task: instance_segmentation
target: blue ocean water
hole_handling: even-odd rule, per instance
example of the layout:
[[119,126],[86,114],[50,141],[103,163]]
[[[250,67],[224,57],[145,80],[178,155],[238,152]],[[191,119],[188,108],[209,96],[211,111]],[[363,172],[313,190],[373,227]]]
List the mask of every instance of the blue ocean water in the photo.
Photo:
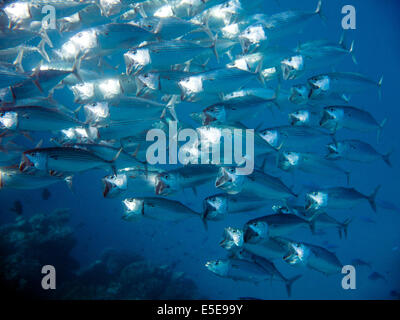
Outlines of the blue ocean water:
[[[8,209],[16,199],[22,202],[25,216],[43,212],[49,213],[58,208],[70,208],[72,226],[78,241],[72,253],[83,266],[90,264],[108,247],[139,253],[154,263],[164,265],[174,265],[175,270],[183,272],[196,283],[202,296],[212,299],[235,299],[245,296],[256,297],[262,299],[288,299],[284,285],[280,282],[244,283],[216,277],[204,267],[206,261],[226,256],[226,251],[218,246],[225,226],[240,227],[248,220],[271,212],[269,208],[229,217],[222,221],[210,222],[208,231],[204,230],[199,218],[177,223],[169,223],[144,219],[136,222],[126,222],[121,219],[122,209],[120,199],[103,199],[101,178],[106,174],[103,170],[94,170],[75,176],[74,181],[75,194],[62,183],[49,187],[52,196],[47,200],[42,200],[42,190],[22,191],[0,190],[1,215],[0,220],[2,224],[13,222],[16,215]],[[381,100],[375,90],[352,97],[351,104],[371,112],[379,122],[387,118],[380,144],[376,146],[376,132],[360,134],[344,130],[339,131],[336,138],[359,138],[372,144],[382,153],[395,149],[392,160],[393,168],[380,161],[369,164],[358,163],[347,165],[351,172],[351,185],[364,194],[370,194],[377,185],[382,185],[378,195],[378,203],[388,202],[400,207],[397,184],[400,180],[398,119],[400,119],[400,110],[398,106],[398,83],[400,39],[398,33],[400,29],[400,5],[397,1],[355,0],[349,1],[323,1],[323,10],[326,18],[322,23],[318,17],[313,18],[300,35],[293,35],[282,40],[282,45],[294,47],[300,42],[320,39],[339,40],[343,32],[341,25],[343,5],[351,4],[356,8],[357,18],[356,30],[346,30],[346,42],[355,41],[355,55],[359,64],[354,65],[349,56],[335,67],[335,71],[352,71],[361,73],[377,82],[384,75]],[[371,269],[357,266],[357,288],[353,290],[343,290],[341,284],[343,274],[328,276],[305,268],[297,269],[283,263],[276,263],[277,268],[286,276],[303,275],[294,285],[291,299],[393,299],[392,290],[400,292],[400,236],[399,232],[400,212],[380,207],[375,215],[367,203],[350,210],[337,211],[334,216],[341,221],[354,216],[347,239],[340,239],[336,230],[329,230],[323,235],[311,235],[308,229],[295,232],[291,238],[327,247],[336,254],[343,264],[351,264],[352,260],[358,258],[371,263]],[[314,10],[317,1],[273,0],[263,3],[262,12],[268,14],[295,9]],[[197,196],[189,189],[174,198],[199,211],[202,209],[202,199],[219,191],[210,185],[199,188]],[[281,178],[289,185],[306,184],[328,186],[336,185],[336,179],[309,176],[304,174],[288,175],[282,174]],[[61,91],[56,98],[66,103],[72,103],[70,93]],[[386,280],[373,280],[368,277],[374,270],[385,276]],[[273,125],[280,121],[266,113],[265,123]],[[293,83],[304,83],[304,77]]]

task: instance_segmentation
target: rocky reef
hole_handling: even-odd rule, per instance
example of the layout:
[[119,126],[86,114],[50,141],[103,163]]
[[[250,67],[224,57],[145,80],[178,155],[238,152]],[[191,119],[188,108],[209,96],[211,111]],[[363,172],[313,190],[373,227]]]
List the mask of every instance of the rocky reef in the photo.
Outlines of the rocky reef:
[[[68,224],[70,211],[62,209],[49,214],[37,214],[28,219],[19,216],[15,223],[0,226],[0,280],[14,293],[18,293],[28,297],[43,299],[194,299],[201,298],[198,293],[196,285],[181,272],[176,271],[169,266],[157,266],[137,254],[121,252],[110,248],[105,250],[98,260],[86,267],[80,268],[78,261],[71,256],[71,251],[77,243],[73,230]],[[41,268],[50,262],[55,267],[57,275],[57,290],[43,290],[41,286],[42,275]]]

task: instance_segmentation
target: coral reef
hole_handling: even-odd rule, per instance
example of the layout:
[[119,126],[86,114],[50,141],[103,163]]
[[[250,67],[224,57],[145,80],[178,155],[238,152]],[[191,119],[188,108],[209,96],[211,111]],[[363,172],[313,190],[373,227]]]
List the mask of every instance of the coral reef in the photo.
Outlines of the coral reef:
[[[28,219],[19,216],[15,223],[0,226],[0,268],[1,280],[7,284],[10,289],[31,297],[49,299],[195,299],[200,298],[197,291],[196,285],[181,272],[174,271],[171,266],[158,266],[133,253],[124,253],[110,248],[105,250],[99,259],[87,267],[80,269],[79,264],[70,254],[77,242],[72,229],[68,224],[69,218],[69,210],[58,210],[50,214],[38,214]],[[57,276],[57,290],[43,290],[41,286],[41,268],[47,264],[51,264],[55,267]]]

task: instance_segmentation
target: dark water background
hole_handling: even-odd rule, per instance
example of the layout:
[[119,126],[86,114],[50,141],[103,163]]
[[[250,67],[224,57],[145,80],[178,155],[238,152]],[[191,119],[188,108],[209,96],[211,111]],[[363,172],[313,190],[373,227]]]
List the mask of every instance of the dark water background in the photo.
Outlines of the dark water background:
[[[241,296],[251,296],[266,299],[286,299],[287,295],[283,284],[278,282],[255,284],[237,282],[219,278],[206,270],[204,264],[207,260],[224,257],[226,252],[218,246],[224,226],[240,227],[250,218],[270,213],[270,209],[234,216],[222,222],[210,222],[208,232],[203,229],[200,219],[194,219],[175,224],[146,220],[131,223],[121,220],[122,207],[119,199],[103,199],[100,179],[105,175],[105,171],[97,170],[78,175],[74,179],[76,194],[71,193],[63,183],[50,186],[51,198],[46,201],[41,198],[42,190],[24,191],[0,190],[0,223],[12,222],[16,215],[8,209],[16,199],[23,203],[25,216],[43,212],[51,212],[57,208],[70,208],[72,216],[70,224],[74,227],[78,242],[73,253],[83,267],[95,260],[106,247],[137,252],[157,264],[174,264],[176,270],[183,271],[196,282],[202,294],[213,299],[235,299]],[[371,112],[379,122],[387,118],[380,145],[376,146],[376,133],[360,134],[343,130],[338,132],[337,139],[352,137],[368,141],[383,153],[399,147],[400,91],[399,79],[400,67],[400,1],[358,0],[344,1],[324,0],[323,11],[328,20],[323,24],[316,16],[300,35],[286,38],[281,44],[294,48],[298,41],[325,39],[338,41],[343,31],[341,27],[341,6],[348,4],[355,6],[357,13],[357,30],[346,31],[346,43],[355,40],[355,54],[359,64],[355,66],[349,57],[336,67],[336,71],[354,71],[362,73],[377,81],[384,75],[381,102],[375,90],[356,97],[350,103]],[[350,211],[338,211],[333,214],[340,222],[351,216],[355,217],[349,228],[348,239],[339,239],[337,232],[329,229],[324,236],[311,236],[309,230],[302,230],[289,237],[321,245],[329,245],[343,264],[350,264],[352,259],[360,258],[372,264],[372,269],[357,268],[357,289],[344,291],[341,286],[342,275],[326,277],[320,273],[305,269],[295,269],[283,263],[277,263],[278,268],[285,276],[293,276],[300,273],[304,276],[294,285],[292,299],[389,299],[391,290],[400,291],[400,213],[379,209],[377,214],[373,213],[367,203]],[[377,199],[388,201],[400,206],[399,192],[400,168],[398,152],[394,152],[392,169],[380,161],[369,164],[350,164],[352,172],[351,184],[364,194],[370,194],[377,185],[383,184]],[[280,0],[280,7],[273,0],[264,2],[264,13],[273,13],[290,9],[314,9],[317,1]],[[197,199],[190,189],[175,198],[200,211],[203,198],[217,192],[211,184],[199,189]],[[300,184],[318,184],[331,187],[337,181],[296,174],[295,179],[295,189],[300,190]],[[285,124],[285,119],[274,118],[266,112],[265,121],[266,125]],[[384,275],[388,281],[367,279],[372,270]],[[294,184],[291,176],[282,174],[281,178],[289,185]],[[61,92],[58,97],[69,103],[71,97]],[[376,223],[367,222],[365,218],[373,219]],[[292,83],[304,82],[304,77]]]

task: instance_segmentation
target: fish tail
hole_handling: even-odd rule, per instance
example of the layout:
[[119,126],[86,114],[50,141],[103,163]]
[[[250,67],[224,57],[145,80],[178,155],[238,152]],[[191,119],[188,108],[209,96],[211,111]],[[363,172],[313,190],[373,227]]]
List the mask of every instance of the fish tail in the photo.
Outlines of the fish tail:
[[255,74],[256,74],[258,79],[263,86],[265,86],[265,82],[264,78],[262,74],[262,70],[263,60],[261,59],[257,66],[256,71],[255,69]]
[[326,16],[323,14],[322,9],[322,0],[319,0],[317,6],[316,11],[315,9],[315,14],[318,14],[322,20],[326,20]]
[[292,278],[288,279],[285,280],[285,284],[288,295],[290,298],[292,291],[292,287],[293,283],[302,277],[302,275],[298,275]]
[[368,197],[368,201],[369,201],[371,207],[376,214],[377,211],[376,202],[376,198],[377,194],[381,187],[381,185],[378,185],[375,189],[373,193]]
[[311,230],[312,235],[315,235],[315,221],[314,217],[308,221],[310,230]]
[[46,29],[42,27],[40,31],[39,30],[39,34],[43,41],[48,44],[51,48],[53,48],[53,44],[49,37],[48,36]]
[[68,176],[64,178],[64,180],[66,183],[69,190],[71,190],[71,192],[75,193],[75,191],[73,185],[73,176]]
[[217,37],[216,36],[213,40],[213,44],[212,44],[211,48],[216,58],[217,62],[218,64],[220,60],[219,61],[219,57],[218,52],[216,46],[217,41]]
[[382,157],[385,163],[390,167],[392,167],[392,164],[390,160],[391,155],[393,154],[394,150],[391,151],[384,155],[382,155]]
[[81,62],[83,58],[83,56],[80,56],[75,59],[72,69],[72,73],[82,84],[83,82],[83,81],[80,75],[80,70]]
[[349,53],[351,56],[354,64],[357,65],[358,63],[356,58],[354,54],[354,40],[353,40],[350,47],[349,52]]
[[382,130],[386,123],[387,122],[387,118],[385,118],[379,125],[377,132],[377,143],[379,144],[381,134]]

